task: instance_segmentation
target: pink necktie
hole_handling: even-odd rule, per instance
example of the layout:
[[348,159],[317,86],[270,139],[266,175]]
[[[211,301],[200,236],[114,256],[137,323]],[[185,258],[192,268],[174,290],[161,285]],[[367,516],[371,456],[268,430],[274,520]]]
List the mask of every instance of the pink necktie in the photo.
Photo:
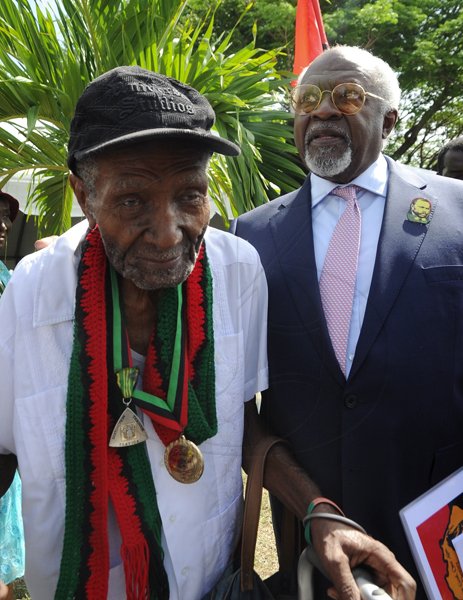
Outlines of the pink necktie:
[[338,361],[344,374],[346,374],[346,356],[357,270],[361,227],[361,215],[356,200],[356,192],[359,188],[353,184],[349,186],[335,188],[331,193],[345,199],[347,204],[343,213],[336,226],[329,244],[319,283],[321,297],[328,329],[334,350]]

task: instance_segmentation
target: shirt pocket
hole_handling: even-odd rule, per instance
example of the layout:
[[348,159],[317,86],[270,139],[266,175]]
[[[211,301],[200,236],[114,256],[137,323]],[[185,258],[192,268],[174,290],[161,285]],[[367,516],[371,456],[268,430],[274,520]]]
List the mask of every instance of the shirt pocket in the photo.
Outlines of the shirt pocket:
[[[204,443],[204,452],[211,452],[215,455],[238,461],[238,472],[241,462],[244,416],[244,361],[243,338],[242,333],[218,337],[215,348],[216,408],[218,430],[216,435]],[[230,475],[230,481],[227,482],[225,487],[235,486],[234,476]],[[230,473],[233,473],[234,466],[229,465]]]
[[234,398],[234,403],[227,402],[226,411],[234,408],[231,405],[235,404],[235,410],[244,400],[244,354],[243,333],[240,332],[236,334],[224,336],[219,336],[215,341],[215,377],[216,395],[218,402],[220,398]]
[[16,438],[22,442],[17,444],[21,475],[29,480],[55,480],[64,479],[65,473],[64,449],[66,420],[66,402],[67,386],[60,386],[28,397],[17,398],[15,402],[17,417],[14,425],[17,429]]

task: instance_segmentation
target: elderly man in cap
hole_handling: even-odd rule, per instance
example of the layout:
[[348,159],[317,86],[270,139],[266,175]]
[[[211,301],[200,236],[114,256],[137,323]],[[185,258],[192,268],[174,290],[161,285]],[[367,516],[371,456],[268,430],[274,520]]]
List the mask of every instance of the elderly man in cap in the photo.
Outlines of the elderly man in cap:
[[16,269],[0,304],[0,360],[1,384],[0,454],[16,453],[22,478],[26,545],[26,582],[33,599],[201,599],[215,584],[229,564],[239,530],[242,495],[241,465],[244,404],[267,385],[266,344],[266,283],[257,254],[249,244],[229,234],[208,228],[209,214],[207,167],[212,151],[231,156],[239,154],[238,146],[211,133],[215,115],[207,100],[195,90],[171,78],[136,67],[119,67],[90,82],[77,104],[69,139],[70,182],[87,220],[69,230],[51,246],[25,258]]

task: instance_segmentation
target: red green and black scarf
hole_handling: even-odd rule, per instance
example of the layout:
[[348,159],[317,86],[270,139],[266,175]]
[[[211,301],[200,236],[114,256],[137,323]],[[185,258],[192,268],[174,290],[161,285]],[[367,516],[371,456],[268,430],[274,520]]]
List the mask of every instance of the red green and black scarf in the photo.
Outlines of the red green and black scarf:
[[[121,448],[109,447],[108,442],[113,428],[125,408],[113,367],[113,312],[109,269],[99,230],[95,228],[87,233],[78,272],[73,347],[68,381],[65,453],[66,481],[66,505],[64,541],[59,578],[55,598],[61,600],[81,599],[100,600],[107,598],[109,569],[108,504],[112,502],[122,538],[121,553],[125,574],[127,600],[163,600],[169,597],[168,581],[164,567],[161,540],[162,525],[156,498],[156,492],[145,443]],[[214,346],[212,320],[212,277],[203,243],[193,271],[181,288],[187,341],[185,363],[188,374],[187,424],[184,435],[198,445],[217,433],[215,394]],[[166,400],[175,335],[178,291],[173,288],[162,291],[157,312],[157,321],[146,360],[143,382],[144,391],[157,396],[157,405]],[[159,417],[155,409],[148,413],[161,440],[166,444],[173,438],[169,422]],[[180,420],[181,406],[174,408],[174,420]]]

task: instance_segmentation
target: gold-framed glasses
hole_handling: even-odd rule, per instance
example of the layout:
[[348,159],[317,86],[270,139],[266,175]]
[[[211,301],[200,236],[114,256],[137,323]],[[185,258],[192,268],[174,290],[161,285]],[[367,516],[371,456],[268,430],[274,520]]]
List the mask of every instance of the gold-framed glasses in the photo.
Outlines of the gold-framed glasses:
[[385,101],[385,99],[372,93],[366,92],[362,86],[356,83],[351,82],[338,84],[331,90],[321,90],[318,86],[311,84],[302,84],[295,87],[292,91],[290,96],[291,100],[291,105],[295,113],[299,115],[308,114],[317,109],[320,104],[325,93],[330,94],[333,105],[342,113],[346,115],[352,115],[360,111],[365,102],[366,96],[368,96]]

